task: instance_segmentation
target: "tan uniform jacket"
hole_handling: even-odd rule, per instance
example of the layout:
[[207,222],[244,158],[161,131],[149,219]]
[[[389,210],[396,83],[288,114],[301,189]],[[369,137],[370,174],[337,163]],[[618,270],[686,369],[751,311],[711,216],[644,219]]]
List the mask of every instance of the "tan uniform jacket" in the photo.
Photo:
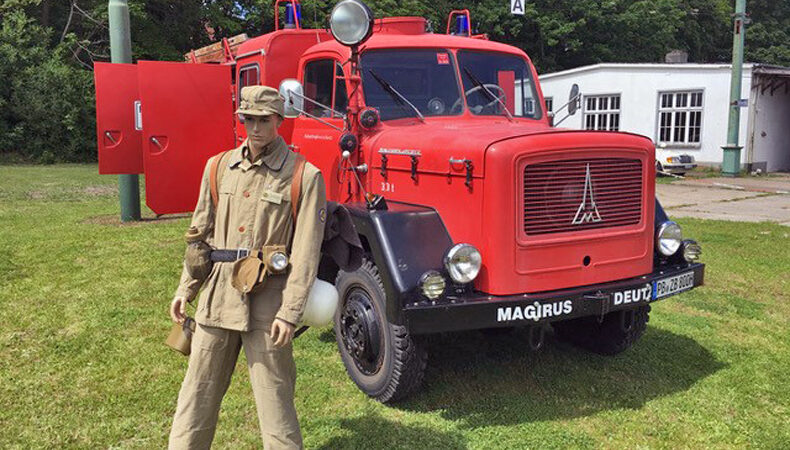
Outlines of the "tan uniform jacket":
[[317,273],[326,217],[326,198],[324,181],[321,172],[309,162],[304,167],[300,204],[295,232],[293,228],[290,193],[296,155],[288,147],[282,138],[278,137],[264,149],[262,156],[253,162],[245,157],[247,141],[227,155],[223,164],[227,164],[218,187],[218,200],[216,211],[211,201],[209,174],[211,161],[219,154],[209,159],[203,174],[198,202],[193,214],[191,225],[205,231],[206,242],[214,248],[223,249],[247,248],[259,249],[265,245],[290,245],[294,232],[296,236],[289,250],[290,267],[286,275],[269,275],[263,286],[246,296],[231,286],[232,262],[214,263],[211,273],[204,283],[192,278],[184,268],[176,295],[192,300],[204,284],[197,308],[196,320],[199,324],[242,331],[257,329],[268,329],[276,316],[295,325],[300,322],[306,300]]

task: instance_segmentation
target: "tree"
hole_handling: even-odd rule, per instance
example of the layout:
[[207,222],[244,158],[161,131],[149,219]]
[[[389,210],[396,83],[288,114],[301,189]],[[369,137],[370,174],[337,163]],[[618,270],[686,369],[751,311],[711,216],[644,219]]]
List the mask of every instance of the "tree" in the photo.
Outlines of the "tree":
[[747,10],[753,23],[746,30],[746,43],[745,56],[747,61],[786,66],[790,66],[790,30],[790,0],[748,0],[747,5]]

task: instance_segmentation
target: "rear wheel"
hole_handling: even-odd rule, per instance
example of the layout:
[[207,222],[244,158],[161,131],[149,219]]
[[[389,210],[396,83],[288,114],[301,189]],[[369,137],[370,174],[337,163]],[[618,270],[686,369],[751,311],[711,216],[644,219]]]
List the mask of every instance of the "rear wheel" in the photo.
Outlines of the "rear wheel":
[[552,325],[558,337],[575,345],[598,354],[613,355],[623,352],[634,344],[642,335],[646,329],[649,318],[650,306],[646,305],[631,310],[611,312],[604,316],[603,321],[599,321],[597,317],[586,317],[553,323]]
[[421,385],[427,363],[427,354],[416,342],[405,327],[389,323],[386,318],[385,307],[385,293],[378,269],[369,259],[365,259],[359,269],[353,272],[339,271],[335,284],[340,296],[340,303],[336,313],[334,326],[336,339],[341,358],[350,377],[363,392],[381,402],[395,401],[405,397]]

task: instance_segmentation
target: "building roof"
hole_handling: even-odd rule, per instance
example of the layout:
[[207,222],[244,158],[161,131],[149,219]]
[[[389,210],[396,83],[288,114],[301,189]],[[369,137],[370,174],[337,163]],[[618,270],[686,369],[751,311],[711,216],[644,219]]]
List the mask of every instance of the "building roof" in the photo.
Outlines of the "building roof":
[[[570,75],[576,75],[587,72],[619,70],[638,70],[653,71],[658,70],[662,71],[677,70],[731,70],[731,63],[714,63],[710,64],[690,63],[600,63],[598,64],[584,66],[562,71],[544,74],[540,75],[540,80],[545,80],[562,77]],[[755,67],[765,67],[758,64],[748,63],[744,63],[744,69],[749,70]]]

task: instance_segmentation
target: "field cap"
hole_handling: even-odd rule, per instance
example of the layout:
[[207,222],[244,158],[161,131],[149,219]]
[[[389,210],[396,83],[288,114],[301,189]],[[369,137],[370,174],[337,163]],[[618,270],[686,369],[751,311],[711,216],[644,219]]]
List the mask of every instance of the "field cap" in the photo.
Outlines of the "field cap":
[[239,107],[235,113],[239,114],[263,116],[267,115],[276,114],[283,118],[284,116],[284,101],[280,96],[278,91],[272,87],[264,86],[246,86],[241,89],[241,97]]

